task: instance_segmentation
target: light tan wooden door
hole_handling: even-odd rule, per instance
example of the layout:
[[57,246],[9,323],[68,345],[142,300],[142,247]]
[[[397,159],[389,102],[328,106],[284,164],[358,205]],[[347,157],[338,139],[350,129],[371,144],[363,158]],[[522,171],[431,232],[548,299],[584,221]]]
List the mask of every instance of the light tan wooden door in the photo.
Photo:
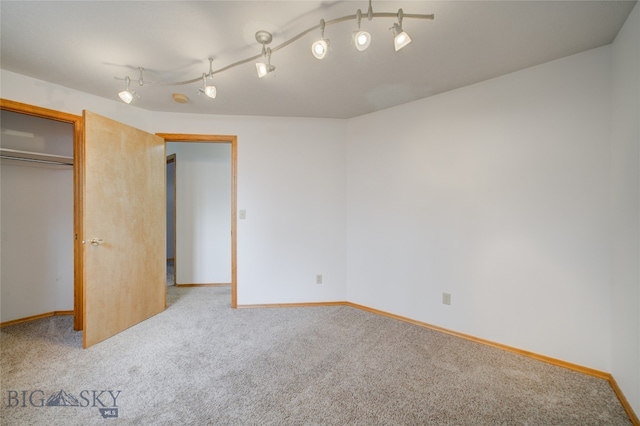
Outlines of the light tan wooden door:
[[83,342],[85,349],[104,340],[164,310],[166,305],[166,254],[165,147],[163,139],[85,110],[84,115],[84,148],[83,206],[82,210],[84,274],[83,304],[85,316]]

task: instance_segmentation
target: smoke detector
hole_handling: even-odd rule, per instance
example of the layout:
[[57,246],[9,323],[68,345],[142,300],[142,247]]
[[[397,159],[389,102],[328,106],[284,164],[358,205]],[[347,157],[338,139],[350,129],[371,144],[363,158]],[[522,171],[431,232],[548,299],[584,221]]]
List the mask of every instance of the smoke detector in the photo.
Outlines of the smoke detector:
[[174,93],[172,96],[173,100],[178,103],[184,104],[189,102],[189,97],[184,94],[178,93]]

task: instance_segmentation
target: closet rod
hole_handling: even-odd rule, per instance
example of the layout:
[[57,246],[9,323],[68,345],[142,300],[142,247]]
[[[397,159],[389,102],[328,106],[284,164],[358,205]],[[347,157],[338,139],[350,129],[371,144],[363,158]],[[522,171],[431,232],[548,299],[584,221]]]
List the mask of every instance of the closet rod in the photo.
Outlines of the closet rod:
[[38,163],[50,164],[73,165],[73,158],[65,156],[52,154],[18,150],[4,148],[0,148],[0,158],[4,159],[33,162]]
[[0,155],[0,159],[4,159],[22,161],[40,163],[50,164],[63,165],[73,166],[73,163],[66,162],[60,161],[47,160],[43,160],[27,158]]

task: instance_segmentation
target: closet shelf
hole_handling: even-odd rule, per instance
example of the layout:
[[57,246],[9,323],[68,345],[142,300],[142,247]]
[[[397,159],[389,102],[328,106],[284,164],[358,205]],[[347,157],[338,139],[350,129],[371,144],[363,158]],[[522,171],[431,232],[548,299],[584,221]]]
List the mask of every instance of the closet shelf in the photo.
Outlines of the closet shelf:
[[34,152],[0,148],[0,158],[4,159],[24,161],[50,164],[73,165],[74,163],[73,157],[63,156],[51,154]]

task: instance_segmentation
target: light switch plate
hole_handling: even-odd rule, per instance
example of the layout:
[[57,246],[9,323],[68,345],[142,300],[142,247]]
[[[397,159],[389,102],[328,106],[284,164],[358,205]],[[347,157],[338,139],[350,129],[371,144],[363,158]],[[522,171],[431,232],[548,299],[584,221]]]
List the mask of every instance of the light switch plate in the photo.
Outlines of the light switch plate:
[[446,305],[451,305],[451,294],[449,293],[443,293],[442,296],[442,303]]

